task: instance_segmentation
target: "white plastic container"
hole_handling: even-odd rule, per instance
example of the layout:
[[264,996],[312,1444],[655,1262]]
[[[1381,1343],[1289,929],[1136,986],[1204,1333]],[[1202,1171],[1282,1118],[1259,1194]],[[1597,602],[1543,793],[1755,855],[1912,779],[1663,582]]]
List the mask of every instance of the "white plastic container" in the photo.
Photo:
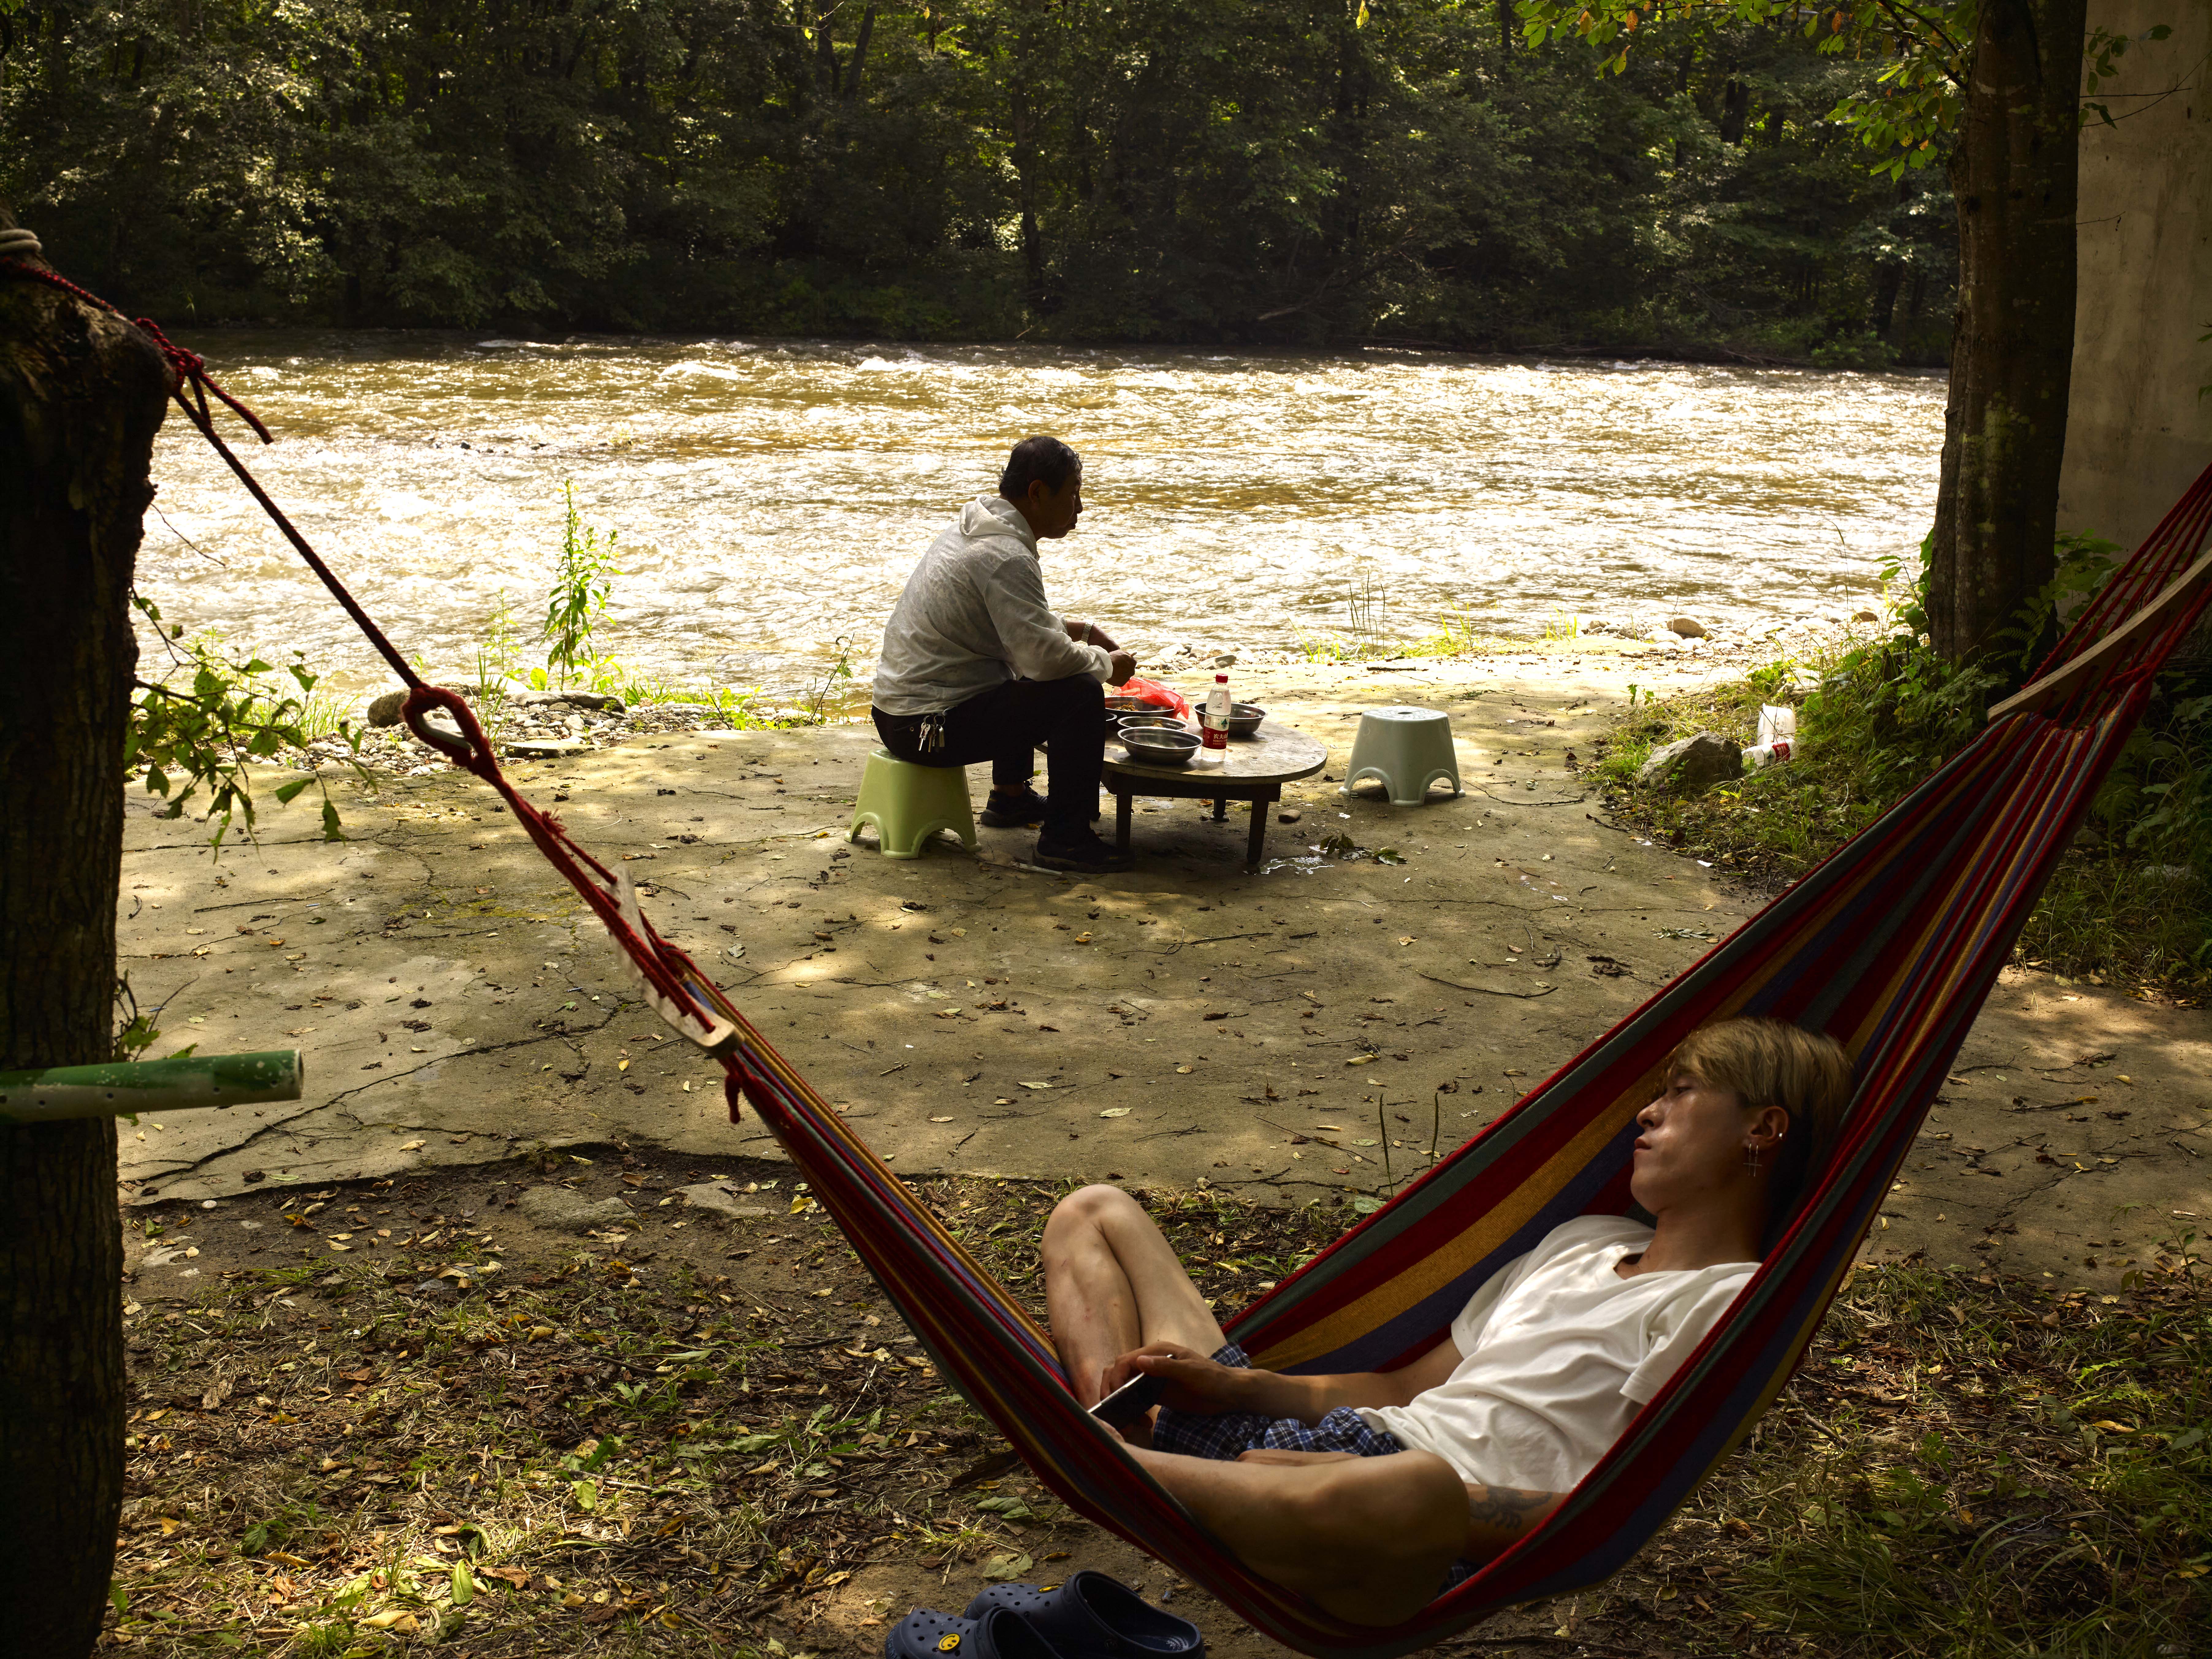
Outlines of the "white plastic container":
[[1200,732],[1203,747],[1212,750],[1225,750],[1233,702],[1226,673],[1216,673],[1213,687],[1207,696],[1201,715]]
[[1757,744],[1741,750],[1742,764],[1746,771],[1754,771],[1790,760],[1794,747],[1796,710],[1788,706],[1761,705]]

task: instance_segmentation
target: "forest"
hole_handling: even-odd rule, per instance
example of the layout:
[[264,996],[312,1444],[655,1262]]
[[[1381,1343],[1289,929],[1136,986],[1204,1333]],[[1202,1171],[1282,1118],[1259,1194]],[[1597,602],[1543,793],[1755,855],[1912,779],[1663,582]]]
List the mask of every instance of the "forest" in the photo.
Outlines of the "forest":
[[1781,23],[1680,33],[1655,22],[1620,73],[1572,33],[1533,45],[1511,0],[0,0],[0,191],[74,276],[123,306],[185,323],[250,322],[1296,346],[1384,340],[1477,349],[1636,353],[1869,368],[1946,360],[1957,264],[1954,213],[1940,167],[1877,175],[1874,154],[1831,112],[1881,71]]

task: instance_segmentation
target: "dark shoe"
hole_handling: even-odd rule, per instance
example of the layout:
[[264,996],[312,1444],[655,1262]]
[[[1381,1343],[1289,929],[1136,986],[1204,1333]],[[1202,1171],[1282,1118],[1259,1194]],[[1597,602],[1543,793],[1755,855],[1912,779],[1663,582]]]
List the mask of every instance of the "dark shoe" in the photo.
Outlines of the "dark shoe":
[[1048,1641],[1014,1613],[988,1607],[973,1619],[956,1618],[932,1610],[915,1610],[892,1629],[884,1642],[885,1659],[1062,1659]]
[[1017,1615],[1066,1659],[1152,1659],[1154,1656],[1201,1659],[1206,1644],[1198,1627],[1149,1605],[1127,1587],[1102,1573],[1085,1569],[1057,1587],[1016,1583],[991,1586],[977,1595],[966,1610],[969,1618],[980,1620],[996,1608]]
[[1103,874],[1127,871],[1134,866],[1132,856],[1114,848],[1093,832],[1065,842],[1047,835],[1040,835],[1033,860],[1044,867],[1089,874]]
[[1041,823],[1047,814],[1047,800],[1032,788],[1025,786],[1018,795],[1002,795],[995,788],[989,793],[985,808],[979,816],[981,823],[992,828],[1024,827]]

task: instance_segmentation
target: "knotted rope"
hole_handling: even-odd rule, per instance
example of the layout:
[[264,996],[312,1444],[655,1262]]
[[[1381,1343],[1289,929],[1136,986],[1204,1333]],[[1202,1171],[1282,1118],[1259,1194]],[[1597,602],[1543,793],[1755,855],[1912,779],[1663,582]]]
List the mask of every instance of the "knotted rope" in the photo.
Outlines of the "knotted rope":
[[[45,266],[40,244],[32,231],[18,228],[0,230],[0,273],[41,283],[137,326],[161,352],[175,377],[170,394],[409,690],[401,715],[413,735],[496,790],[542,854],[571,883],[633,964],[664,1014],[696,1041],[726,1030],[703,1006],[723,1001],[711,981],[679,950],[661,939],[641,914],[624,915],[620,879],[570,838],[556,817],[537,809],[514,789],[498,765],[491,743],[465,701],[451,690],[425,683],[225,442],[213,423],[209,393],[237,414],[265,445],[275,440],[258,415],[215,380],[200,356],[174,344],[149,318],[127,319],[118,308]],[[736,1121],[741,1092],[761,1083],[742,1051],[724,1041],[712,1046],[726,1073],[725,1092],[732,1121]],[[433,712],[447,714],[458,730],[428,725]]]

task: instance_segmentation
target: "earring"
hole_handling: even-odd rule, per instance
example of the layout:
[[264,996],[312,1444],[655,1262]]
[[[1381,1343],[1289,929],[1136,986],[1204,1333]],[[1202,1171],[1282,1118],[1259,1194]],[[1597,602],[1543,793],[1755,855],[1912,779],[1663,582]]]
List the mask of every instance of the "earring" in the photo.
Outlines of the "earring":
[[1760,1172],[1759,1150],[1756,1144],[1747,1145],[1745,1163],[1747,1170],[1755,1176]]

